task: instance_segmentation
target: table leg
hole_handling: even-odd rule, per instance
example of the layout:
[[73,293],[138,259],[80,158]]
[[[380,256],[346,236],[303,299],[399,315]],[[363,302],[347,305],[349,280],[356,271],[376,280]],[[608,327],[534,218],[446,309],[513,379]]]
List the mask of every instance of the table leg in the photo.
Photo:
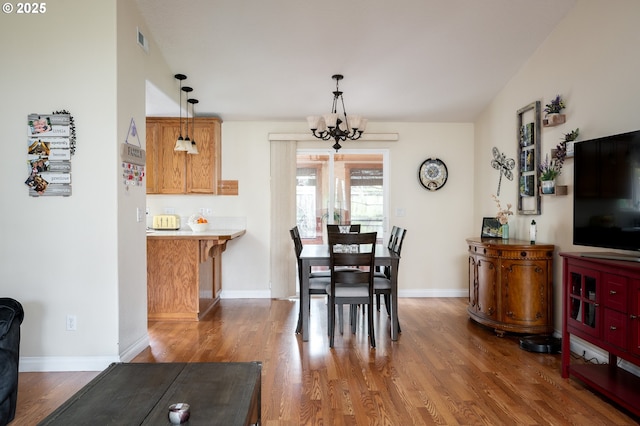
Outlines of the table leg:
[[310,270],[310,261],[306,259],[302,259],[302,268],[300,288],[300,299],[302,316],[301,320],[302,326],[302,341],[309,341],[309,321],[310,311],[309,306],[310,302],[309,285],[309,275],[308,271]]
[[391,337],[392,341],[398,340],[399,329],[398,310],[398,293],[397,276],[399,263],[399,259],[393,259],[392,261],[390,279],[391,277]]

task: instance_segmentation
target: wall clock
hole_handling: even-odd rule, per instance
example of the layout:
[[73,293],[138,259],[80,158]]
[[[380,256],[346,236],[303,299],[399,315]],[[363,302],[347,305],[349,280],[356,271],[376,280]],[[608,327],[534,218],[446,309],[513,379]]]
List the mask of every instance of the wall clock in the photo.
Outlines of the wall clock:
[[448,176],[448,171],[444,162],[439,159],[435,159],[429,158],[422,163],[418,172],[418,178],[423,187],[429,190],[434,191],[440,189],[446,183]]

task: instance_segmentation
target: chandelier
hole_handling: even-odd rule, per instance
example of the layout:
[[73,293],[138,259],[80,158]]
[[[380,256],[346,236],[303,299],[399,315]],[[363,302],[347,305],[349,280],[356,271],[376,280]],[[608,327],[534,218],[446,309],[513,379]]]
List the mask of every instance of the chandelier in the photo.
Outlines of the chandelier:
[[[367,120],[357,115],[348,116],[344,106],[343,93],[339,89],[339,81],[343,79],[343,75],[337,74],[332,76],[332,79],[336,80],[336,89],[333,93],[334,96],[331,113],[320,116],[311,116],[307,117],[309,127],[313,135],[317,138],[324,140],[335,140],[333,147],[337,152],[341,147],[340,142],[342,141],[359,139],[362,135],[366,128]],[[339,101],[342,105],[342,114],[338,114],[337,108]]]

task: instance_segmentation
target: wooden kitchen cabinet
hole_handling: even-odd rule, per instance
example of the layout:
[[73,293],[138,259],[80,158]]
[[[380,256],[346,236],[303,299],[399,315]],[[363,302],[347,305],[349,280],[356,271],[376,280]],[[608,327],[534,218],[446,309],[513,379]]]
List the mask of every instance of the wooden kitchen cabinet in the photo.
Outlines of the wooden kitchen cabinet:
[[493,328],[500,335],[507,332],[534,334],[550,334],[553,330],[553,245],[531,244],[526,241],[513,240],[471,238],[467,240],[469,261],[469,304],[467,310],[472,319],[482,324]]
[[[199,154],[191,155],[181,151],[173,151],[176,141],[180,134],[180,118],[146,117],[146,149],[147,155],[146,162],[147,194],[218,194],[221,172],[221,120],[213,117],[200,117],[195,119],[195,131],[190,127],[189,137],[195,139]],[[186,120],[182,119],[183,130],[181,135],[186,138]]]

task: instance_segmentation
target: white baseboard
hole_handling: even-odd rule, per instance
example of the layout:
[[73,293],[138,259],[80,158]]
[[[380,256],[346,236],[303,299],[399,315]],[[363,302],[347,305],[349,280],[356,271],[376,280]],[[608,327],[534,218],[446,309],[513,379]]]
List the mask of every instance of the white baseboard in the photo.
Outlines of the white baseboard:
[[[400,290],[397,297],[416,298],[451,298],[468,297],[468,289],[417,289],[415,290]],[[222,299],[235,299],[258,298],[272,298],[270,290],[260,290],[240,291],[222,290],[220,297]]]
[[19,361],[19,372],[57,372],[80,371],[102,371],[114,362],[129,362],[142,351],[149,346],[149,339],[148,334],[146,334],[123,352],[120,356],[99,356],[77,357],[21,357]]
[[399,298],[453,298],[468,297],[468,289],[414,289],[416,290],[410,289],[412,290],[399,290],[398,295]]
[[[574,336],[572,336],[570,342],[570,351],[580,356],[584,353],[584,358],[587,360],[596,360],[600,363],[609,363],[608,353],[600,348],[593,346]],[[640,367],[618,358],[619,367],[635,375],[640,376]]]
[[121,361],[118,356],[92,356],[89,357],[21,357],[19,361],[19,372],[52,372],[85,371],[102,371],[112,363]]
[[220,299],[236,299],[259,298],[267,298],[267,299],[271,298],[271,290],[258,290],[240,291],[226,290],[222,290],[220,294]]
[[149,335],[146,333],[142,337],[135,342],[129,347],[124,350],[120,355],[120,362],[129,362],[139,354],[150,345]]

